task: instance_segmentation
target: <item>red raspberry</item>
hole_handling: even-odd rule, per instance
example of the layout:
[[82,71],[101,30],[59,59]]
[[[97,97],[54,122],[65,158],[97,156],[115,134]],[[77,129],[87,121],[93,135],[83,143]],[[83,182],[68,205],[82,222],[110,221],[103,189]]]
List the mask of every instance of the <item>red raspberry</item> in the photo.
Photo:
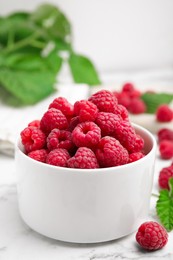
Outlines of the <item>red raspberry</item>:
[[133,83],[128,82],[124,83],[124,85],[122,87],[122,91],[124,92],[128,92],[128,93],[133,91],[135,88]]
[[147,250],[156,250],[160,249],[164,247],[168,241],[168,235],[165,229],[159,224],[156,222],[151,221],[143,223],[141,226],[140,226],[136,235],[136,240],[141,247]]
[[28,153],[32,151],[37,150],[44,148],[44,147],[46,143],[46,136],[39,128],[33,127],[29,126],[31,127],[27,127],[20,133],[21,137],[22,143],[24,146],[26,153]]
[[168,183],[170,178],[173,177],[173,165],[171,165],[171,166],[163,168],[160,172],[159,176],[159,180],[158,180],[160,188],[165,189],[169,189],[169,185]]
[[41,150],[36,150],[29,153],[28,154],[29,157],[35,160],[45,163],[46,162],[46,158],[48,153],[47,150],[43,149],[39,149]]
[[115,109],[117,105],[117,100],[114,94],[111,92],[107,90],[101,90],[94,94],[89,98],[89,102],[90,101],[96,105],[100,112],[101,111],[106,112],[110,112],[114,113]]
[[96,157],[101,167],[112,167],[114,166],[126,164],[129,160],[129,156],[127,150],[121,145],[119,141],[112,137],[106,136],[101,139],[97,147],[96,152]]
[[133,152],[135,153],[131,153],[129,156],[129,163],[136,161],[144,157],[145,155],[141,152]]
[[146,106],[143,100],[142,100],[138,98],[135,98],[131,100],[129,105],[128,107],[128,111],[133,114],[138,114],[145,113],[146,111]]
[[143,139],[140,135],[136,134],[135,138],[135,142],[133,148],[130,149],[131,152],[140,152],[144,147],[144,140]]
[[128,94],[129,93],[124,92],[120,92],[122,93],[119,93],[118,98],[118,104],[122,105],[126,108],[128,109],[129,105],[130,105],[131,99]]
[[67,129],[68,125],[67,119],[66,118],[63,113],[59,110],[54,108],[50,108],[43,116],[40,122],[40,127],[42,130],[44,132],[48,134],[50,133],[52,129],[57,128],[61,130],[63,130]]
[[40,120],[34,120],[27,125],[30,126],[31,126],[39,128],[40,126]]
[[115,125],[115,135],[114,137],[119,140],[120,143],[130,152],[134,152],[134,148],[136,143],[136,134],[134,129],[128,121],[117,121]]
[[67,99],[63,97],[57,97],[59,98],[55,98],[51,104],[49,105],[49,109],[52,108],[54,108],[60,110],[67,118],[73,116],[74,112],[74,110],[73,105],[69,103]]
[[79,118],[79,116],[75,116],[77,117],[73,117],[70,121],[68,129],[71,133],[72,132],[76,126],[80,123]]
[[122,105],[117,105],[117,106],[114,113],[119,116],[122,120],[126,120],[129,121],[129,114],[127,109]]
[[169,129],[165,128],[163,128],[159,130],[157,134],[158,136],[158,141],[160,142],[164,140],[166,140],[173,141],[173,131]]
[[160,105],[157,109],[156,113],[156,117],[157,121],[162,122],[170,122],[173,118],[173,112],[170,107],[166,104],[162,104],[164,105]]
[[98,109],[96,105],[89,101],[85,100],[83,100],[75,102],[74,107],[74,111],[75,115],[79,116],[79,118],[80,122],[93,121],[94,121],[98,113]]
[[67,150],[60,148],[56,149],[55,149],[50,152],[47,156],[46,163],[49,164],[57,166],[65,167],[67,166],[67,162],[70,157],[70,156]]
[[103,112],[99,112],[95,121],[96,124],[100,127],[102,136],[110,135],[110,137],[113,133],[114,135],[115,127],[115,123],[116,121],[120,121],[120,117],[112,113]]
[[93,150],[98,143],[101,137],[101,131],[99,127],[93,122],[84,122],[79,124],[75,127],[75,128],[72,133],[72,139],[76,146],[79,147],[87,147],[92,149],[93,147]]
[[71,158],[68,160],[67,164],[69,168],[73,168],[90,169],[99,168],[99,166],[96,157],[94,153],[91,149],[84,147],[79,147],[75,155]]
[[160,155],[162,159],[171,159],[173,156],[173,141],[165,140],[164,140],[160,142],[159,147]]
[[122,92],[125,93],[127,93],[130,98],[139,98],[141,96],[141,92],[135,88],[133,84],[131,83],[125,83],[122,88]]
[[47,138],[47,146],[49,150],[52,150],[57,148],[61,148],[65,149],[69,151],[72,149],[73,149],[74,145],[72,141],[72,137],[71,132],[65,130],[53,129],[49,134]]

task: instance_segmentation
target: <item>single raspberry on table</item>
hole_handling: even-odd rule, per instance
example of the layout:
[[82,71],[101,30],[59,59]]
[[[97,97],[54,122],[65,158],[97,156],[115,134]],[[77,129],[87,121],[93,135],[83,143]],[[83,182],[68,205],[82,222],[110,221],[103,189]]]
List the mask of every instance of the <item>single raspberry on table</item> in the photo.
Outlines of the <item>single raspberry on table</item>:
[[30,126],[28,127],[27,127],[23,130],[22,130],[20,134],[22,143],[24,146],[26,153],[28,153],[32,151],[37,150],[44,148],[44,147],[46,143],[46,135],[40,129],[35,127]]
[[171,166],[165,167],[160,171],[159,175],[159,179],[158,181],[160,188],[165,189],[169,189],[169,180],[172,176],[173,178],[173,165],[169,165]]
[[33,159],[44,163],[46,162],[47,155],[48,153],[46,149],[39,149],[41,150],[30,151],[32,152],[28,153],[28,156]]
[[27,125],[30,126],[31,126],[39,128],[40,126],[40,120],[34,120]]
[[67,166],[67,162],[70,157],[70,156],[67,150],[60,148],[56,148],[58,149],[55,149],[51,151],[50,152],[47,156],[46,161],[47,164],[58,166],[65,167]]
[[90,169],[99,168],[99,165],[97,161],[96,157],[94,153],[90,148],[84,147],[80,147],[75,154],[75,155],[68,160],[67,164],[69,168],[73,168]]
[[74,145],[72,141],[72,136],[71,132],[65,130],[53,129],[49,134],[47,138],[47,147],[50,151],[51,150],[58,148],[62,148],[65,149],[69,151],[72,149],[73,149]]
[[115,123],[116,121],[120,121],[121,120],[119,116],[112,113],[104,112],[99,112],[95,121],[96,124],[100,127],[102,136],[110,135],[110,137],[113,133],[114,135],[115,127]]
[[111,167],[121,165],[128,163],[129,159],[129,155],[127,150],[121,145],[119,141],[114,138],[109,136],[106,136],[102,138],[99,143],[96,150],[96,157],[99,163],[100,167]]
[[117,105],[117,99],[113,93],[113,92],[106,90],[101,90],[92,95],[89,99],[89,101],[90,101],[96,105],[100,112],[101,111],[106,112],[110,112],[114,113]]
[[129,121],[129,115],[128,111],[124,106],[119,104],[119,106],[118,104],[114,112],[117,116],[118,116],[123,120]]
[[146,111],[146,105],[143,100],[142,100],[138,98],[133,98],[130,102],[129,106],[128,107],[128,111],[133,114],[138,114],[145,113]]
[[159,145],[159,149],[160,155],[162,159],[171,159],[173,156],[173,141],[166,140],[162,140],[164,141],[161,141]]
[[136,161],[144,157],[145,155],[141,152],[135,152],[130,154],[129,155],[129,163]]
[[40,126],[41,130],[47,134],[48,134],[55,128],[59,128],[57,129],[63,130],[67,129],[68,125],[68,122],[64,114],[59,110],[54,108],[51,108],[46,112],[45,113],[41,119],[40,124]]
[[67,118],[73,116],[74,112],[74,108],[72,104],[70,103],[69,102],[66,98],[62,97],[57,97],[59,98],[55,98],[51,104],[49,105],[49,109],[52,108],[54,108],[60,110]]
[[168,235],[164,227],[159,224],[159,223],[153,221],[150,221],[143,223],[139,228],[136,235],[136,240],[141,247],[147,250],[151,250],[151,251],[160,249],[162,248],[167,244],[168,240]]
[[99,127],[93,122],[84,122],[79,124],[75,127],[75,128],[72,133],[72,139],[74,143],[77,147],[87,147],[93,149],[94,149],[100,140],[101,138],[101,131]]
[[157,134],[158,138],[158,142],[162,142],[160,141],[165,140],[173,141],[173,130],[167,128],[163,128],[159,130]]
[[136,144],[136,134],[134,129],[130,123],[131,122],[125,121],[116,121],[115,126],[115,132],[114,137],[119,140],[120,143],[130,152],[134,152],[134,148]]
[[79,116],[79,120],[80,122],[93,121],[95,120],[98,113],[98,109],[96,105],[93,103],[87,100],[82,100],[80,101],[76,101],[74,105],[74,112],[76,116]]
[[156,113],[156,117],[157,121],[162,122],[170,122],[173,118],[173,112],[171,108],[166,104],[162,104],[164,105],[160,105],[157,109]]

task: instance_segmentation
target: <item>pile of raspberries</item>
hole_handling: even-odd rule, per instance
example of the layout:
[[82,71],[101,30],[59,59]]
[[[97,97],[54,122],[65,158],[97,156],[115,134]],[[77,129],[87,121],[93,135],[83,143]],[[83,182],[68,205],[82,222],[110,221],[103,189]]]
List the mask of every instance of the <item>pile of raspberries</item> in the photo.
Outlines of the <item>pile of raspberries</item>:
[[144,149],[144,141],[140,135],[136,134],[135,130],[129,121],[128,113],[125,107],[118,104],[117,99],[113,93],[107,90],[102,90],[92,95],[88,100],[83,100],[77,101],[74,105],[70,104],[66,98],[60,97],[54,99],[40,120],[36,120],[28,124],[28,125],[21,133],[21,141],[24,146],[25,152],[29,157],[41,162],[57,166],[72,168],[90,169],[99,168],[110,167],[127,164],[138,160],[144,156],[143,147]]

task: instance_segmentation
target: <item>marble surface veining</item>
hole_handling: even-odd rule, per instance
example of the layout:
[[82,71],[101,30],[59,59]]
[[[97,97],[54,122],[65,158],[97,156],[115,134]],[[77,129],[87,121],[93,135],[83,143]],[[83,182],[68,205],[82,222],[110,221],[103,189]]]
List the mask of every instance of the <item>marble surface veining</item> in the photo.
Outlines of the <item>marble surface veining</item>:
[[[62,242],[45,237],[35,232],[25,225],[25,224],[20,217],[18,209],[17,196],[15,178],[15,174],[14,159],[6,157],[0,154],[0,260],[75,260],[106,260],[135,259],[135,260],[139,259],[143,260],[148,259],[159,260],[157,259],[173,260],[173,232],[169,233],[169,240],[167,245],[161,250],[153,252],[147,252],[139,248],[135,240],[135,233],[123,238],[104,243],[92,244],[75,244]],[[150,215],[149,220],[157,220],[155,210],[156,197],[152,195],[151,200]]]

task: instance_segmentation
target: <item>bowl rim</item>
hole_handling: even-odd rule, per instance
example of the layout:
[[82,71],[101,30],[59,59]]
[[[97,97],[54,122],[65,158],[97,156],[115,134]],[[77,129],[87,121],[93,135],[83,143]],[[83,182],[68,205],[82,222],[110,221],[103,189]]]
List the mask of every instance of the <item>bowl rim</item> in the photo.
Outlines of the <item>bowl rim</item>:
[[68,172],[77,174],[82,172],[82,174],[86,173],[99,174],[107,172],[111,172],[120,169],[125,169],[130,167],[130,168],[138,165],[139,164],[144,163],[154,150],[155,154],[157,145],[156,139],[152,133],[145,128],[141,126],[134,123],[132,123],[133,127],[138,130],[140,130],[146,133],[149,137],[152,142],[152,147],[150,151],[142,158],[136,161],[122,165],[102,168],[88,169],[71,168],[65,167],[57,166],[44,163],[33,159],[28,156],[23,152],[19,146],[22,145],[20,136],[19,138],[18,138],[16,143],[15,144],[15,158],[17,152],[27,160],[34,164],[35,164],[41,167],[48,168],[56,170],[57,168],[57,173],[65,171]]

